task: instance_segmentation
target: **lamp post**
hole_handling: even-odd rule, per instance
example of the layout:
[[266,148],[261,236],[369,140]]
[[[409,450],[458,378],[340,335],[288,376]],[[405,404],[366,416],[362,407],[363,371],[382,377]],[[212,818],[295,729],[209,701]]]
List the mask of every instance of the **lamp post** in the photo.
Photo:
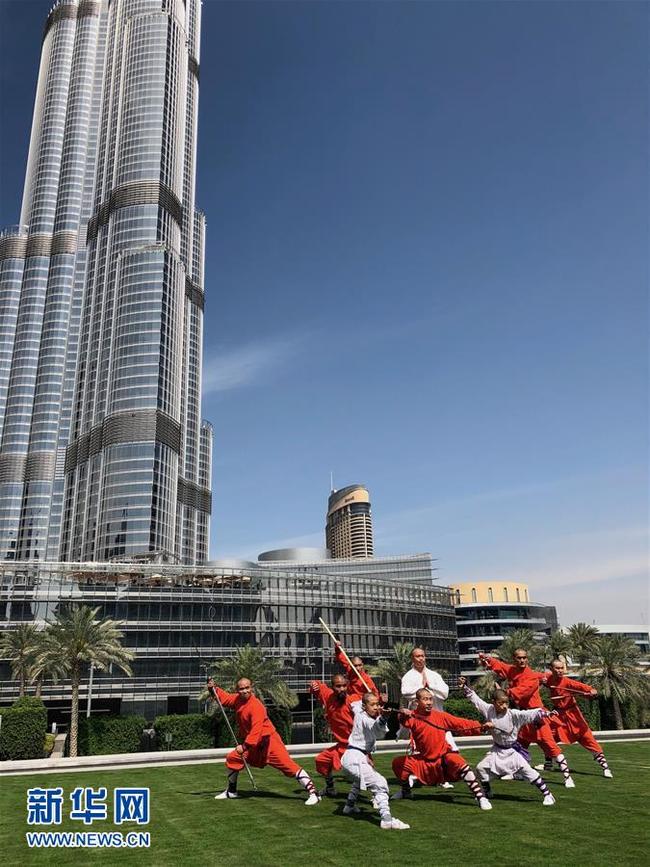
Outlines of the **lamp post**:
[[86,707],[86,718],[90,718],[91,712],[92,690],[93,684],[94,664],[91,660],[88,687]]
[[[311,721],[311,725],[312,743],[315,743],[315,729],[314,706],[314,698],[313,694],[310,689],[310,703]],[[305,668],[310,668],[310,680],[313,679],[312,673],[315,668],[315,663],[311,663],[309,659],[305,659],[304,664]]]

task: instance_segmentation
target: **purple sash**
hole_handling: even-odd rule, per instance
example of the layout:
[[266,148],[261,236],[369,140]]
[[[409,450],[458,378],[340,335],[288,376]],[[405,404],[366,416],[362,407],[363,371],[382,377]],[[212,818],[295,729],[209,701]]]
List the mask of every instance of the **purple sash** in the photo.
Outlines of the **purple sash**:
[[512,749],[519,753],[524,759],[526,762],[530,763],[530,752],[518,741],[513,742],[513,743],[506,746],[495,744],[493,745],[499,750]]

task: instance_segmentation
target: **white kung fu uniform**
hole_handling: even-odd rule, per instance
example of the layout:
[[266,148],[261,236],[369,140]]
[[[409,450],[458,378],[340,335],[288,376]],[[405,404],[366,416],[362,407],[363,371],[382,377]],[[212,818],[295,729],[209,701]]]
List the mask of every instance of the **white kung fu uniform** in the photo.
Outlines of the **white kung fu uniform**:
[[342,767],[352,780],[353,784],[349,799],[355,800],[360,790],[370,790],[376,802],[381,818],[390,817],[389,800],[389,787],[386,779],[374,769],[370,757],[375,748],[377,737],[386,734],[389,725],[382,717],[372,718],[363,710],[362,701],[351,703],[354,716],[353,728],[348,739],[348,748],[343,754],[341,761]]
[[530,764],[517,748],[517,736],[520,729],[525,725],[538,721],[546,713],[542,707],[527,710],[509,709],[502,715],[498,715],[494,706],[482,700],[473,690],[465,686],[464,694],[488,721],[495,725],[490,733],[495,745],[476,766],[477,774],[482,781],[487,782],[491,776],[498,777],[509,775],[516,779],[524,779],[532,783],[539,778],[539,773]]
[[[412,708],[415,703],[417,690],[423,687],[427,687],[433,696],[433,708],[439,711],[444,711],[443,703],[447,699],[449,692],[449,686],[437,672],[425,667],[421,672],[412,667],[401,679],[401,696],[406,706]],[[447,732],[446,739],[453,751],[458,752],[458,748],[451,732]],[[409,737],[408,729],[401,729],[399,735],[403,737]]]

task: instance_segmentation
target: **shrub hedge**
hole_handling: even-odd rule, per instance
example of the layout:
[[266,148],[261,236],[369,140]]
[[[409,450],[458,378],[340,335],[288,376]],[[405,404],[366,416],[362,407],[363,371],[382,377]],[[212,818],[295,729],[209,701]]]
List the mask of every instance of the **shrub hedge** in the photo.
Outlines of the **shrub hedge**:
[[451,695],[444,703],[443,708],[445,712],[455,716],[471,720],[483,721],[483,717],[470,701],[463,696]]
[[268,717],[275,727],[284,743],[288,744],[292,743],[292,715],[289,709],[270,705],[267,709]]
[[138,752],[140,750],[142,731],[146,725],[145,717],[134,715],[124,715],[122,716],[101,716],[81,717],[79,722],[78,750],[80,755],[102,755]]
[[[160,716],[155,719],[153,724],[157,737],[157,749],[162,750],[168,748],[174,750],[207,749],[215,746],[216,726],[218,722],[217,717],[203,714],[187,714],[183,715],[174,715]],[[171,734],[171,741],[168,745],[164,739],[167,734]]]
[[[222,713],[215,705],[214,712],[212,717],[214,726],[215,736],[215,746],[220,748],[233,747],[233,739],[223,719]],[[227,716],[231,726],[236,735],[239,736],[235,715],[232,710],[224,710]]]
[[47,727],[47,711],[41,700],[34,697],[25,697],[18,700],[13,707],[0,709],[2,720],[0,731],[0,760],[15,760],[43,758],[44,746]]

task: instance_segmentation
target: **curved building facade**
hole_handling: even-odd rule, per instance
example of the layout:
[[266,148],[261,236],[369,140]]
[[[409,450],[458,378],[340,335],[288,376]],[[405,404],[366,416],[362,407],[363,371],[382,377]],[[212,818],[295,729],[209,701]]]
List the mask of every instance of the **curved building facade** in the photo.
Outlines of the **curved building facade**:
[[258,560],[260,563],[269,562],[302,563],[320,563],[331,559],[331,553],[327,548],[304,547],[298,547],[294,548],[274,549],[259,553]]
[[[71,601],[99,607],[99,617],[113,617],[124,622],[125,644],[136,653],[131,679],[117,672],[94,672],[92,707],[120,712],[138,712],[151,719],[157,714],[197,709],[196,701],[205,680],[200,665],[230,656],[245,643],[263,648],[265,655],[281,660],[288,685],[305,694],[308,682],[315,677],[328,679],[334,671],[331,642],[320,626],[319,617],[324,619],[349,651],[361,654],[369,665],[390,654],[395,641],[422,642],[435,667],[447,670],[453,679],[459,674],[455,619],[448,589],[350,577],[322,575],[272,568],[209,566],[185,567],[154,564],[0,564],[0,634],[25,622],[43,623]],[[43,696],[48,708],[69,707],[70,684],[65,681],[58,684],[45,683]],[[0,704],[8,704],[18,696],[18,684],[11,679],[9,663],[0,661]],[[80,698],[86,698],[87,679]]]
[[478,651],[488,652],[496,650],[509,633],[522,629],[528,629],[541,636],[550,636],[558,627],[556,607],[529,601],[529,589],[527,585],[519,582],[488,581],[484,582],[466,582],[449,586],[456,613],[461,673],[466,676],[479,676],[483,670],[478,666],[477,655]]
[[332,491],[329,497],[326,524],[326,545],[334,559],[343,558],[371,558],[374,552],[370,497],[367,488],[362,485],[351,485],[336,491]]

